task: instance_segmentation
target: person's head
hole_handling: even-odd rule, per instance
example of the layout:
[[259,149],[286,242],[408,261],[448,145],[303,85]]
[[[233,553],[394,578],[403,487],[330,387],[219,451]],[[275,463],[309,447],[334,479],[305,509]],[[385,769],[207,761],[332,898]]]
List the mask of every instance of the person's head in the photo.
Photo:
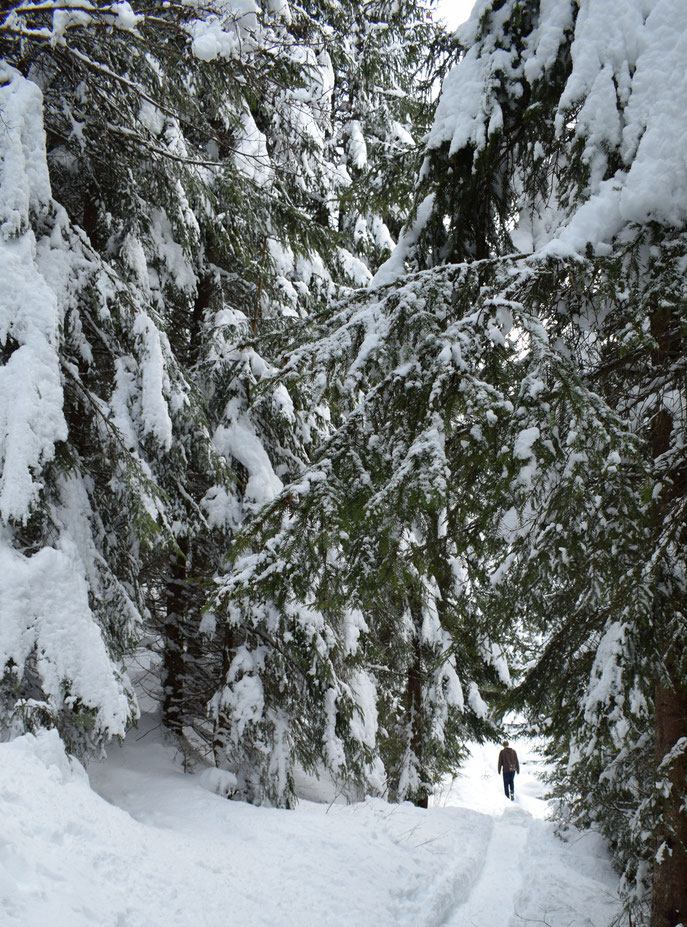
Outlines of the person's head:
[[504,748],[508,748],[509,746],[509,742],[508,740],[504,740],[503,745]]

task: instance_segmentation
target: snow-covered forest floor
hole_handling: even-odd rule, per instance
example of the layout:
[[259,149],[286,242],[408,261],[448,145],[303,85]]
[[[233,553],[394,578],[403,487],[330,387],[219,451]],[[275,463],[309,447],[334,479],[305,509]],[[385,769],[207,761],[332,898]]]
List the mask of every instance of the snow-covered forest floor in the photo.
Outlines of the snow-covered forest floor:
[[538,775],[540,766],[530,745],[518,741],[523,773],[516,778],[516,803],[506,801],[495,769],[498,746],[475,747],[461,777],[437,794],[428,810],[371,799],[353,804],[302,801],[295,811],[267,809],[227,800],[210,790],[211,771],[184,774],[174,748],[162,742],[155,717],[146,715],[122,747],[110,746],[108,760],[84,768],[68,760],[54,730],[0,745],[0,907],[3,925],[22,927],[248,927],[368,927],[407,925],[414,927],[513,927],[530,924],[554,927],[606,927],[617,911],[616,884],[603,844],[593,835],[574,835],[566,843],[554,836]]

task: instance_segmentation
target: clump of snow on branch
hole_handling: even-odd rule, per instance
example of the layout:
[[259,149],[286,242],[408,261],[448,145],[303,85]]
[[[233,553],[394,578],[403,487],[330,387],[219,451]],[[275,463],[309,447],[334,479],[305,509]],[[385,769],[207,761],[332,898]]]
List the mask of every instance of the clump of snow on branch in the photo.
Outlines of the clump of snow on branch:
[[430,194],[419,206],[414,221],[403,231],[396,247],[392,254],[379,269],[370,283],[370,288],[375,289],[394,282],[404,273],[404,262],[411,249],[416,243],[420,234],[431,214],[434,203],[434,195]]
[[59,549],[45,548],[29,559],[7,546],[0,534],[0,573],[4,579],[0,601],[0,666],[10,665],[19,677],[29,656],[35,652],[35,669],[43,691],[52,709],[59,710],[65,705],[75,707],[78,703],[99,708],[98,725],[111,735],[123,735],[129,716],[129,705],[121,686],[113,675],[110,659],[100,631],[94,622],[88,599],[88,587],[83,576],[83,566],[75,546],[67,540],[62,541]]
[[243,465],[249,473],[249,477],[244,496],[248,502],[262,505],[272,501],[283,490],[283,484],[275,473],[266,451],[247,416],[242,414],[225,426],[221,426],[215,433],[214,440],[217,447],[228,459],[233,458]]
[[259,6],[252,0],[223,0],[214,5],[218,12],[201,19],[194,20],[189,26],[192,53],[200,60],[208,62],[220,58],[227,59],[236,58],[254,46],[258,25]]
[[[583,197],[570,206],[557,201],[558,190],[546,205],[539,204],[533,239],[517,238],[523,247],[561,257],[582,253],[587,245],[604,248],[628,223],[663,222],[677,226],[687,219],[687,164],[683,156],[687,141],[687,110],[680,104],[687,94],[687,6],[680,0],[580,0],[576,18],[570,0],[541,0],[538,24],[527,38],[523,54],[510,47],[508,28],[512,4],[490,11],[489,33],[480,39],[480,23],[489,3],[476,3],[471,17],[456,35],[467,51],[446,77],[427,144],[428,152],[449,142],[450,154],[471,147],[476,157],[503,127],[504,117],[493,85],[505,81],[514,97],[523,94],[525,85],[546,79],[569,29],[575,30],[571,48],[572,68],[558,105],[556,129],[560,137],[571,125],[584,146],[583,161],[590,171]],[[404,260],[401,245],[405,237],[418,238],[417,222],[402,238],[388,265]],[[611,154],[619,156],[620,168],[607,177]],[[519,220],[524,226],[525,210]]]
[[606,629],[597,648],[588,691],[585,702],[585,720],[592,722],[596,713],[602,711],[611,722],[619,745],[627,731],[627,722],[624,717],[623,706],[624,699],[623,690],[623,656],[626,644],[627,627],[621,622],[612,622]]
[[0,372],[0,516],[4,518],[25,519],[41,488],[37,474],[42,464],[52,458],[56,442],[66,438],[66,426],[62,412],[63,398],[57,350],[62,319],[55,294],[37,266],[37,241],[29,226],[31,213],[48,212],[51,197],[45,152],[45,136],[42,120],[42,96],[39,89],[13,69],[3,66],[0,70],[0,108],[4,114],[0,138],[0,275],[3,291],[0,301],[0,345],[12,352]]

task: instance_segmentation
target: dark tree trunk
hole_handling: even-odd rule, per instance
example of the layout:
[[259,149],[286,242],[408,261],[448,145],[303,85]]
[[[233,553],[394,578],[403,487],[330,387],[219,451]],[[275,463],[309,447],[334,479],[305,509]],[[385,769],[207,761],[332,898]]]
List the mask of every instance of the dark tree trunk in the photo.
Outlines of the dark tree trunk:
[[196,299],[194,303],[191,318],[188,351],[188,362],[193,363],[198,362],[201,343],[202,324],[205,313],[210,304],[214,288],[214,283],[211,275],[207,274],[199,280]]
[[[421,659],[418,653],[418,658],[408,672],[406,693],[407,703],[407,714],[409,721],[411,733],[411,748],[418,760],[420,777],[424,781],[423,754],[423,745],[424,739],[422,701],[422,678]],[[427,787],[422,782],[414,795],[409,796],[410,800],[418,807],[427,808],[429,795]]]
[[82,228],[86,233],[92,245],[97,248],[99,244],[97,232],[99,215],[96,190],[92,182],[88,187],[84,196],[83,207]]
[[[663,801],[661,822],[657,836],[657,860],[654,867],[652,900],[651,927],[687,927],[687,681],[679,669],[684,663],[683,651],[687,643],[671,633],[672,610],[681,606],[666,596],[656,617],[658,645],[663,658],[663,673],[655,687],[655,758],[658,780],[667,774],[659,769],[666,758],[675,748],[678,755],[668,764],[667,775],[670,791]],[[654,311],[651,320],[651,332],[657,344],[653,359],[657,373],[665,375],[666,369],[682,350],[679,322],[669,307]],[[667,409],[658,409],[654,415],[651,431],[651,452],[655,462],[670,450],[673,420]],[[659,531],[668,511],[670,503],[683,496],[686,490],[684,472],[679,468],[668,475],[667,484],[654,511],[654,528]],[[682,737],[686,739],[681,748],[677,745]]]
[[[220,686],[225,684],[235,650],[239,642],[239,638],[237,630],[225,621],[223,635],[220,674]],[[229,730],[230,722],[220,709],[214,725],[212,744],[214,761],[216,766],[220,766],[224,757],[226,742],[226,735]]]
[[[685,806],[687,799],[687,745],[683,745],[682,751],[669,768],[668,779],[672,788],[662,807],[664,820],[659,832],[659,861],[654,866],[651,927],[676,927],[687,924],[687,813]],[[687,691],[684,680],[673,680],[672,686],[660,682],[656,687],[656,762],[658,767],[682,737],[687,739]]]
[[163,676],[163,700],[162,709],[163,721],[169,730],[176,734],[181,734],[184,722],[186,644],[184,630],[186,599],[185,593],[189,542],[185,537],[179,540],[179,550],[171,555],[166,590],[166,617],[164,629]]

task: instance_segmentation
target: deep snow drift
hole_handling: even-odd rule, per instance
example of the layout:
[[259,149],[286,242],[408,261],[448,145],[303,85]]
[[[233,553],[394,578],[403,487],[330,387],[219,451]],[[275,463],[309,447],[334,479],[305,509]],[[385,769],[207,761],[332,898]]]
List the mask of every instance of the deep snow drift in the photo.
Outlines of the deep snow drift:
[[616,882],[601,842],[594,835],[577,836],[566,844],[554,837],[536,775],[536,759],[519,743],[523,774],[516,778],[516,803],[506,801],[495,769],[498,747],[476,747],[462,777],[439,793],[428,811],[371,799],[354,805],[302,802],[295,812],[261,808],[227,800],[210,791],[212,774],[183,774],[173,748],[163,744],[152,720],[148,717],[104,763],[90,765],[88,772],[66,757],[55,732],[26,736],[0,746],[0,921],[10,927],[222,927],[262,925],[273,927],[381,927],[385,925],[481,927],[530,923],[555,927],[606,927],[617,909]]

